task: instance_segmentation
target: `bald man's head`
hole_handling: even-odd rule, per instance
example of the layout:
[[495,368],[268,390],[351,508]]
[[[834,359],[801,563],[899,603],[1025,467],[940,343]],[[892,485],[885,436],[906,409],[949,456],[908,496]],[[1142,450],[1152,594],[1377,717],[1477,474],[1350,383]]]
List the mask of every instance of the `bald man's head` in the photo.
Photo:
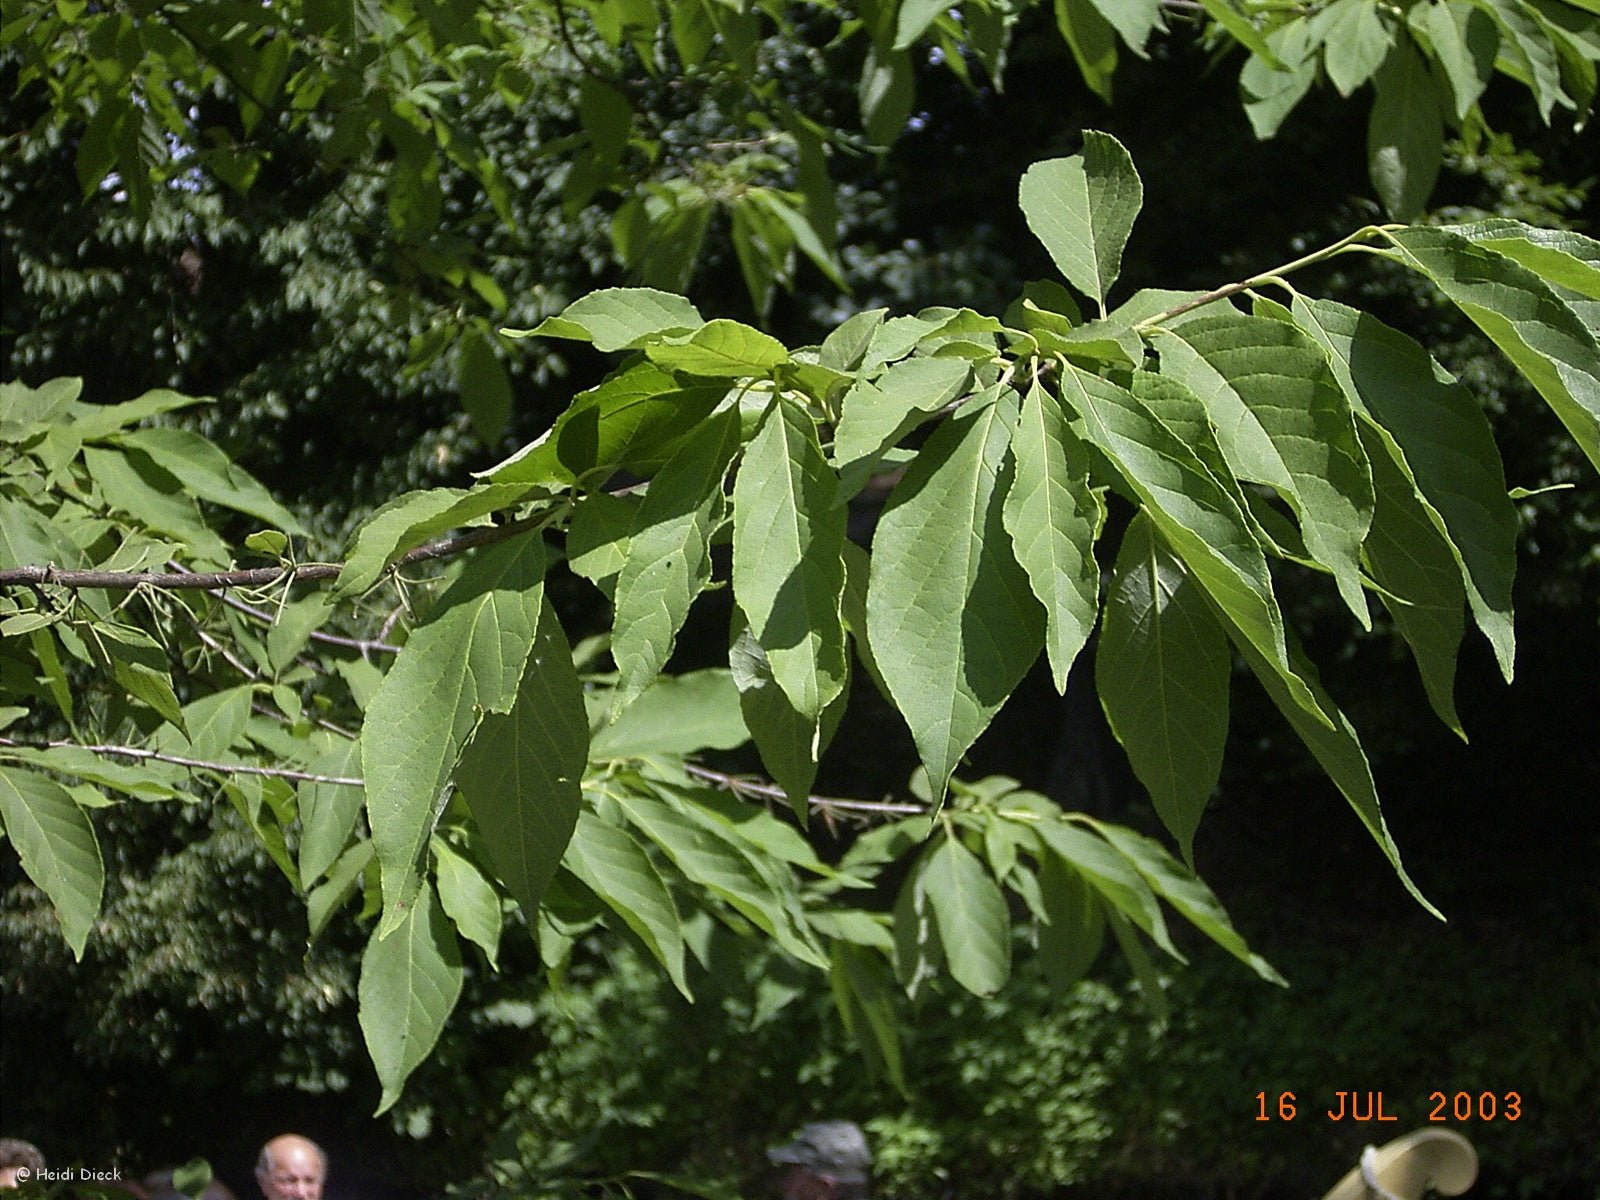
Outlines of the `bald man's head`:
[[256,1179],[265,1200],[320,1200],[326,1173],[326,1156],[318,1145],[307,1138],[294,1134],[283,1134],[268,1141],[262,1148],[256,1168]]

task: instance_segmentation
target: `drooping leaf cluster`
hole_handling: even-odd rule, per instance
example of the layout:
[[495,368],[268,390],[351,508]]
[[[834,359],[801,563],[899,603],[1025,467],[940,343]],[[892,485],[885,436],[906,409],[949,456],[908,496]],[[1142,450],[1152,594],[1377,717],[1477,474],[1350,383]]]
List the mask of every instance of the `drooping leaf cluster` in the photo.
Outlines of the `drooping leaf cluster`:
[[[307,903],[313,937],[349,901],[374,925],[360,973],[361,1024],[388,1104],[431,1049],[461,990],[468,941],[493,964],[508,915],[528,925],[551,967],[597,921],[628,929],[682,990],[710,918],[830,973],[840,1015],[870,1058],[899,1077],[895,988],[915,992],[940,971],[979,995],[1002,986],[1019,943],[1034,946],[1059,986],[1089,968],[1108,929],[1140,978],[1151,976],[1146,942],[1177,955],[1160,901],[1266,976],[1204,883],[1157,843],[996,779],[962,783],[958,764],[1042,651],[1058,688],[1097,626],[1096,684],[1115,733],[1185,856],[1221,765],[1232,655],[1240,656],[1403,878],[1360,741],[1285,622],[1278,588],[1287,571],[1322,577],[1363,627],[1376,598],[1410,646],[1434,709],[1454,728],[1454,668],[1468,613],[1510,676],[1514,517],[1489,427],[1473,399],[1414,342],[1359,310],[1297,293],[1284,276],[1343,251],[1382,254],[1430,279],[1528,378],[1592,463],[1600,464],[1600,243],[1502,220],[1457,227],[1370,227],[1286,266],[1205,294],[1143,293],[1109,303],[1142,188],[1121,144],[1091,132],[1081,154],[1033,166],[1019,189],[1025,217],[1092,316],[1061,283],[1033,284],[1002,319],[956,308],[853,315],[817,346],[797,348],[660,291],[616,288],[582,298],[528,334],[586,342],[623,360],[536,440],[465,488],[413,491],[372,514],[337,567],[293,562],[295,519],[203,437],[141,422],[196,401],[165,392],[113,407],[82,404],[71,381],[5,389],[0,435],[13,450],[0,481],[4,734],[0,736],[0,814],[23,867],[55,904],[66,940],[80,955],[100,904],[103,871],[92,811],[113,802],[166,801],[220,788]],[[907,721],[923,766],[914,804],[885,806],[809,795],[852,686],[876,686]],[[734,609],[726,670],[665,675],[688,611],[727,561]],[[550,570],[559,560],[611,600],[610,671],[592,643],[573,652],[548,593]],[[832,866],[754,797],[786,796],[802,821],[812,809],[893,814]],[[751,739],[778,787],[742,784],[694,761]],[[850,499],[882,476],[896,480],[869,548],[845,536]],[[374,588],[437,558],[451,561],[440,591],[406,585],[403,606],[380,618]],[[203,506],[266,525],[230,547]],[[246,553],[276,564],[185,585],[184,572],[223,570]],[[335,580],[329,593],[292,594],[293,581]]]

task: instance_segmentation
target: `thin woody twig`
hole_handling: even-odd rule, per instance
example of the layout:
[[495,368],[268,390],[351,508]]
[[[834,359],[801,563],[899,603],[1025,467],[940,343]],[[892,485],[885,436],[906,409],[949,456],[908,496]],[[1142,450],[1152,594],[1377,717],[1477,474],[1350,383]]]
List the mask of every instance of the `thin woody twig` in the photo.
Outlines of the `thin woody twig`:
[[[232,588],[265,586],[283,582],[319,581],[337,577],[344,567],[343,563],[315,563],[217,572],[126,572],[60,569],[50,565],[29,565],[0,570],[0,586],[22,586],[51,585],[77,589],[129,590],[142,586],[171,590],[221,591]],[[417,547],[398,558],[391,566],[398,567],[450,557],[476,547],[500,542],[539,526],[544,518],[538,514],[500,525],[474,529],[462,535]]]
[[241,774],[289,779],[294,781],[358,787],[365,786],[361,778],[322,775],[285,768],[274,768],[202,760],[157,752],[135,747],[77,743],[69,741],[55,741],[44,743],[27,743],[0,737],[0,747],[27,749],[75,748],[98,754],[119,756],[150,761],[157,761],[227,774]]
[[[787,793],[778,786],[732,775],[694,764],[684,764],[686,773],[725,790],[738,794],[757,796],[767,799],[787,800]],[[860,800],[814,795],[808,795],[807,803],[817,809],[907,815],[924,815],[929,811],[925,806],[901,802]]]

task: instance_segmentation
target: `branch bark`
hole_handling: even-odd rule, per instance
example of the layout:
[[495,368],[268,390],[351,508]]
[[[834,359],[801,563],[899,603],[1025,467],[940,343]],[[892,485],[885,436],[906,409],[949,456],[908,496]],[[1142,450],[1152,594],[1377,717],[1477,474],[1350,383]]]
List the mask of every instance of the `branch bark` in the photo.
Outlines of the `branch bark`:
[[[73,589],[131,590],[143,586],[172,590],[222,591],[234,588],[266,586],[282,582],[312,582],[336,578],[343,569],[344,563],[317,563],[217,572],[126,572],[62,569],[49,565],[28,565],[0,570],[0,587],[53,585]],[[396,559],[392,568],[451,557],[470,549],[499,542],[540,526],[545,518],[538,514],[501,525],[474,529],[459,536],[419,546]]]

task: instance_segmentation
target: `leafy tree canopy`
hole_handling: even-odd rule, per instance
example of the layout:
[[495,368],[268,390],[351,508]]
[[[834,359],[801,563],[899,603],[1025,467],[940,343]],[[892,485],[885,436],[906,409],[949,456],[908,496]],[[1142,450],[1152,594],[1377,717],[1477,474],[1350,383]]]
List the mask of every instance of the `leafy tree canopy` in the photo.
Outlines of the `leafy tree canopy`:
[[[1236,656],[1281,712],[1409,888],[1358,734],[1325,688],[1284,611],[1285,580],[1316,580],[1365,629],[1379,604],[1409,647],[1435,713],[1459,732],[1452,685],[1468,618],[1511,677],[1515,510],[1483,410],[1421,345],[1368,312],[1300,291],[1296,272],[1344,256],[1374,256],[1415,273],[1484,334],[1538,393],[1591,465],[1600,465],[1600,242],[1507,219],[1452,225],[1370,224],[1323,248],[1206,291],[1115,291],[1144,190],[1124,145],[1091,130],[1078,153],[1033,164],[1016,199],[1060,277],[1030,284],[1004,314],[951,306],[854,313],[813,346],[796,346],[650,285],[594,291],[525,330],[463,320],[457,369],[468,411],[491,424],[505,393],[496,339],[584,343],[616,363],[539,437],[465,486],[406,492],[371,514],[336,562],[309,562],[302,521],[207,438],[168,419],[204,401],[168,390],[89,405],[72,379],[3,385],[0,492],[0,815],[20,865],[53,902],[67,943],[81,956],[100,909],[105,871],[95,812],[112,805],[225,798],[306,902],[313,937],[349,905],[371,926],[359,978],[361,1026],[388,1108],[438,1038],[474,961],[496,962],[507,922],[527,928],[551,970],[595,924],[626,929],[682,991],[713,921],[829,974],[841,1019],[873,1063],[901,1078],[895,997],[945,973],[978,996],[1003,987],[1019,947],[1037,953],[1057,988],[1086,972],[1109,937],[1148,982],[1151,946],[1176,957],[1172,913],[1271,979],[1192,867],[1192,839],[1219,774]],[[25,87],[49,88],[44,124],[74,131],[80,186],[121,190],[136,214],[187,171],[205,169],[243,190],[264,166],[249,137],[267,116],[311,128],[321,170],[385,161],[390,234],[421,271],[506,308],[462,233],[480,206],[445,202],[442,162],[454,163],[505,219],[504,181],[462,115],[571,76],[578,130],[561,142],[570,210],[647,173],[612,221],[612,247],[650,283],[682,283],[715,204],[726,205],[745,282],[760,304],[798,252],[833,272],[826,148],[887,143],[914,110],[910,48],[931,42],[950,69],[1000,75],[1018,11],[992,6],[863,5],[861,13],[706,2],[669,6],[306,5],[8,9],[3,34]],[[1477,98],[1496,71],[1527,84],[1543,115],[1593,104],[1596,22],[1587,8],[1557,3],[1235,8],[1221,1],[1178,13],[1222,51],[1243,47],[1242,90],[1257,132],[1269,133],[1320,76],[1346,94],[1374,79],[1372,178],[1392,215],[1415,216],[1431,189],[1445,124],[1481,122]],[[961,760],[1038,659],[1059,690],[1095,630],[1094,681],[1109,722],[1180,852],[1002,779],[962,779]],[[908,724],[922,767],[902,801],[814,796],[815,774],[856,687],[878,690]],[[864,54],[859,100],[866,140],[816,116],[762,74],[765,21],[818,54]],[[1107,93],[1119,48],[1139,53],[1168,18],[1162,5],[1062,3],[1057,24],[1090,84]],[[678,86],[735,89],[760,145],[710,146],[696,169],[648,123]],[[689,611],[710,586],[732,595],[726,667],[667,674]],[[762,802],[777,798],[794,812],[881,818],[833,863]],[[556,600],[583,579],[611,604],[608,634],[571,645]],[[849,507],[869,486],[889,493],[869,546],[849,537]],[[772,783],[715,771],[705,756],[753,742]]]

